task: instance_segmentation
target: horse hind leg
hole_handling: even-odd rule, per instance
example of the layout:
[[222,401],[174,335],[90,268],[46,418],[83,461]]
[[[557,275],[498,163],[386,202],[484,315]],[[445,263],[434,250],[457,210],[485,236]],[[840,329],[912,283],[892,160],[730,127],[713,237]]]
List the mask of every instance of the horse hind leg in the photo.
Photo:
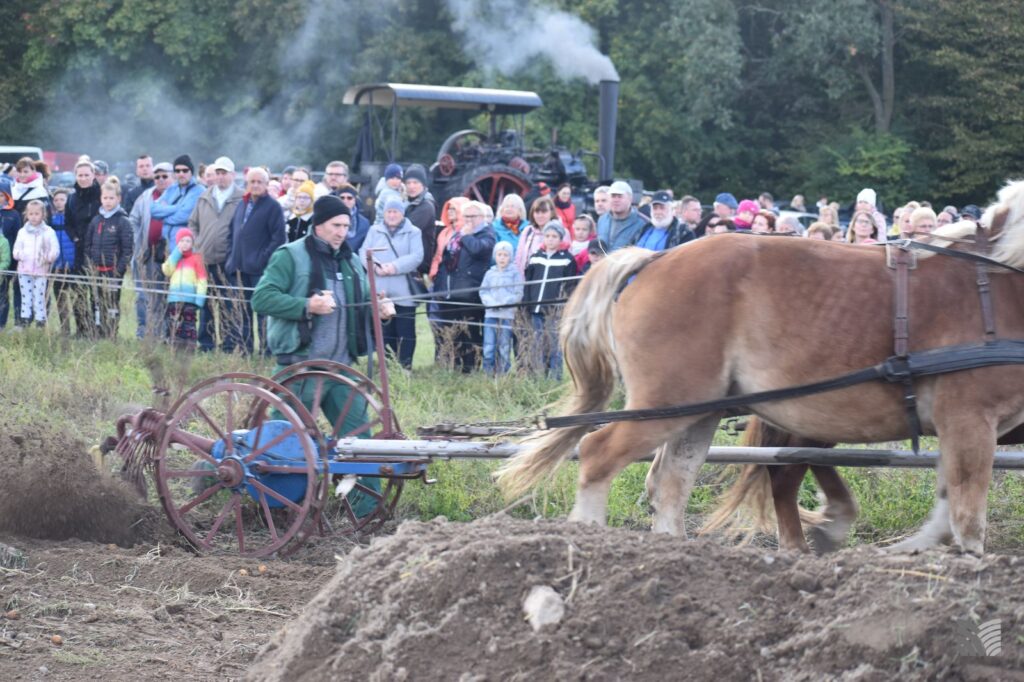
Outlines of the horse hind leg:
[[653,510],[652,531],[686,537],[685,512],[692,489],[704,461],[720,419],[716,415],[702,418],[688,427],[679,435],[666,442],[659,450],[647,475],[646,484],[649,502]]
[[798,502],[799,489],[807,470],[807,464],[792,464],[794,465],[772,466],[768,467],[778,532],[779,548],[783,550],[810,551],[803,534]]
[[811,471],[826,497],[826,505],[821,515],[822,520],[809,526],[808,535],[811,545],[816,553],[821,554],[836,551],[844,545],[849,531],[859,511],[850,491],[835,468],[828,466],[812,466]]
[[610,424],[584,437],[579,446],[579,474],[576,500],[569,521],[606,525],[608,495],[613,479],[629,464],[658,447],[680,428],[678,423],[621,421]]

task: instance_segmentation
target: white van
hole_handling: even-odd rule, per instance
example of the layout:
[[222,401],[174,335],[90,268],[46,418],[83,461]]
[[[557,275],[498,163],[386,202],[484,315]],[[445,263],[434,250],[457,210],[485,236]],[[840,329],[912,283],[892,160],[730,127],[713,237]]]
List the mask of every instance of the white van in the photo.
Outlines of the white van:
[[4,169],[15,164],[20,159],[26,156],[38,160],[43,160],[43,153],[41,147],[31,146],[6,146],[0,145],[0,169]]

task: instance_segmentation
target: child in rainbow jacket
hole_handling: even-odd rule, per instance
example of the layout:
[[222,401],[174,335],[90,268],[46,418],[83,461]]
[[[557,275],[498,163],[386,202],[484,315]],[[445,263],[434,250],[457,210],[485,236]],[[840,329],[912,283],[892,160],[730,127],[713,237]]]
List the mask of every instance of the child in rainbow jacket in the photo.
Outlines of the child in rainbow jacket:
[[207,274],[201,256],[193,250],[194,236],[190,229],[184,228],[178,230],[175,236],[176,247],[161,267],[168,280],[168,306],[166,312],[167,333],[172,344],[191,350],[195,349],[197,338],[197,313],[204,305],[207,292]]

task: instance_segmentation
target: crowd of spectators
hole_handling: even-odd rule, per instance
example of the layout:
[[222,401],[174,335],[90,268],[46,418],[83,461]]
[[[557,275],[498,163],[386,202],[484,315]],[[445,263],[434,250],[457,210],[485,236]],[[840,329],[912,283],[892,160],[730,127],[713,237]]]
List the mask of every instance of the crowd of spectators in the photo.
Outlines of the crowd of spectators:
[[275,252],[284,245],[317,241],[316,201],[329,195],[346,217],[341,250],[363,266],[372,261],[377,290],[395,306],[383,329],[385,345],[403,367],[411,369],[417,342],[417,313],[428,317],[437,359],[467,373],[479,368],[499,375],[516,366],[558,378],[563,368],[556,335],[561,308],[578,278],[609,252],[632,245],[660,251],[715,233],[735,231],[867,244],[898,238],[916,238],[952,221],[980,219],[978,206],[934,208],[928,201],[909,201],[886,216],[873,189],[864,188],[846,208],[823,197],[812,207],[798,194],[781,211],[770,193],[740,200],[727,191],[716,195],[707,210],[695,195],[676,199],[668,189],[640,195],[624,180],[596,188],[585,202],[568,184],[523,196],[508,194],[496,208],[458,196],[440,206],[430,192],[424,166],[388,164],[377,186],[362,194],[350,181],[348,165],[340,161],[328,162],[318,183],[309,168],[288,165],[280,174],[258,166],[239,171],[228,156],[197,166],[187,153],[158,164],[147,154],[136,159],[134,185],[125,188],[104,162],[82,157],[74,167],[74,187],[48,189],[46,164],[25,157],[0,176],[0,333],[13,311],[13,330],[45,324],[52,307],[64,334],[98,338],[117,337],[125,278],[131,276],[137,337],[162,339],[187,350],[268,353],[266,319],[253,313],[252,298]]

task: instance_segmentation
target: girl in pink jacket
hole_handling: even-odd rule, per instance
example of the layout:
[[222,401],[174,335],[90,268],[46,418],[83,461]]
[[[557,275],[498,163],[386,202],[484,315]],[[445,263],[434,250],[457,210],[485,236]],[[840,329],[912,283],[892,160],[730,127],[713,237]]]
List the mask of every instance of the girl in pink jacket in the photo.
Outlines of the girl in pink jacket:
[[56,234],[53,229],[44,222],[45,206],[40,200],[31,200],[25,210],[26,222],[17,234],[12,255],[18,262],[18,275],[21,292],[21,317],[24,325],[29,324],[34,318],[38,326],[43,327],[46,321],[47,278],[51,265],[56,261],[60,252]]

